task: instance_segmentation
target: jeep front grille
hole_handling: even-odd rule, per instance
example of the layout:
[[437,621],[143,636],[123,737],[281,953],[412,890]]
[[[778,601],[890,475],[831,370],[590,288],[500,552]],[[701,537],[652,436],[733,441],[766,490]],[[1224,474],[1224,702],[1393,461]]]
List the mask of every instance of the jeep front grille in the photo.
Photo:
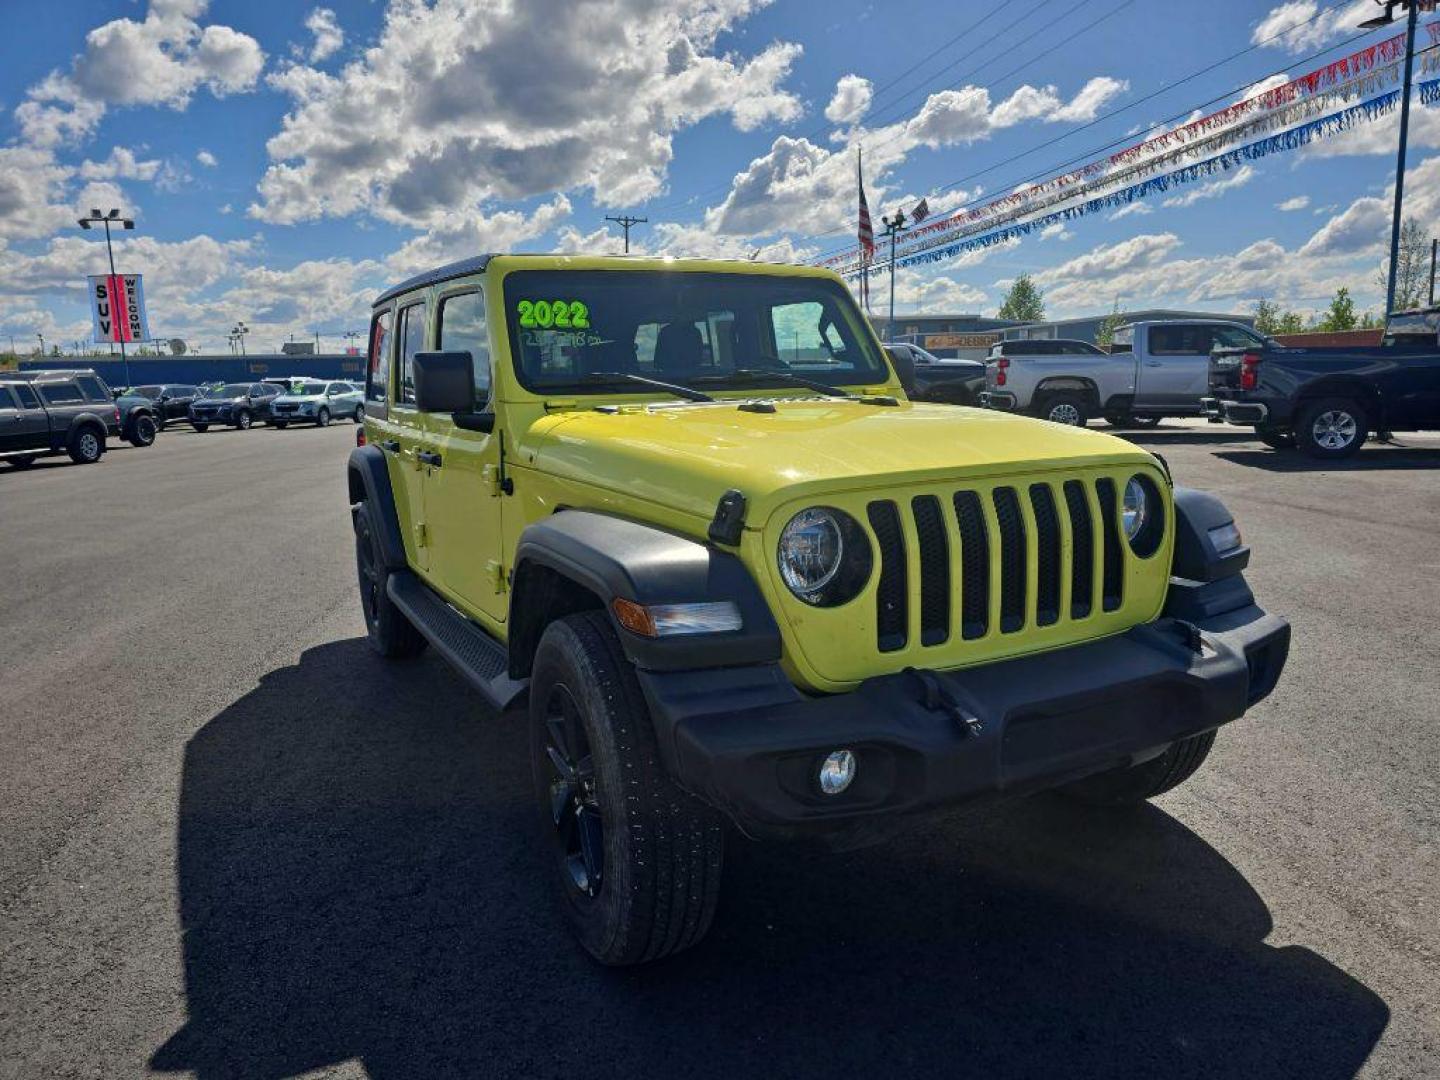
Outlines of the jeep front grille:
[[1094,614],[1094,596],[1099,592],[1103,613],[1119,611],[1124,601],[1124,560],[1115,481],[1107,476],[1085,481],[1079,479],[916,495],[905,501],[882,499],[869,501],[865,511],[877,543],[878,583],[874,594],[876,647],[883,653],[898,652],[911,644],[911,603],[918,605],[921,650],[946,644],[953,634],[952,611],[959,611],[958,636],[968,641],[1083,620]]

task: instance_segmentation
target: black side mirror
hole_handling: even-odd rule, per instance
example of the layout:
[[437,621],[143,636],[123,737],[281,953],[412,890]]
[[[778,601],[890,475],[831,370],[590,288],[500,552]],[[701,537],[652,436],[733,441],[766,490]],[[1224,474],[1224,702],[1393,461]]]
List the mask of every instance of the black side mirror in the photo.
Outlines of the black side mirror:
[[474,406],[474,382],[472,357],[470,351],[451,351],[447,352],[418,352],[413,359],[416,407],[423,412],[467,413]]

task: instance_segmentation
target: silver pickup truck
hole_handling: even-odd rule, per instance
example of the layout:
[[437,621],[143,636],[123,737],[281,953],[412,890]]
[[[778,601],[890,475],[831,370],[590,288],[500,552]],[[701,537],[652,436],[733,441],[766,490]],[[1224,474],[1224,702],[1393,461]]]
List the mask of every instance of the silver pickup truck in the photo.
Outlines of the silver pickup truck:
[[985,407],[1021,412],[1073,426],[1083,426],[1093,417],[1102,416],[1113,426],[1150,426],[1169,416],[1201,416],[1200,398],[1208,393],[1208,367],[1211,348],[1253,347],[1264,343],[1264,337],[1240,323],[1216,320],[1135,321],[1117,330],[1109,354],[1083,340],[1041,339],[1002,341],[993,346],[986,367],[986,387],[980,396]]

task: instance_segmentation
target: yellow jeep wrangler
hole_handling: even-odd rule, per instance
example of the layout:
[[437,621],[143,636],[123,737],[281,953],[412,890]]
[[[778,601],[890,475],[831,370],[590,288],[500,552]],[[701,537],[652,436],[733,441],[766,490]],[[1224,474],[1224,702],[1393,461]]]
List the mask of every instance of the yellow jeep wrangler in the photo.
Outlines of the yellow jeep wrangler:
[[348,464],[360,592],[371,643],[386,657],[437,649],[495,709],[527,707],[535,796],[568,912],[586,949],[607,964],[644,962],[696,943],[713,918],[728,826],[751,838],[815,837],[840,846],[876,840],[914,813],[1055,788],[1092,801],[1132,802],[1185,781],[1207,756],[1217,730],[1272,690],[1288,654],[1289,624],[1257,607],[1241,573],[1250,557],[1229,514],[1213,496],[1175,487],[1161,458],[1106,434],[980,410],[909,402],[874,333],[839,277],[816,268],[693,260],[495,254],[454,263],[399,284],[374,303],[363,431]]

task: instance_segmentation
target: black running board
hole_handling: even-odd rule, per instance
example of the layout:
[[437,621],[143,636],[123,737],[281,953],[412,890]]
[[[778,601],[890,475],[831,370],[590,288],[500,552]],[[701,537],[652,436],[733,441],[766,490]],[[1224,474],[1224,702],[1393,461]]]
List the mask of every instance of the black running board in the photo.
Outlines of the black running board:
[[452,608],[410,570],[399,570],[389,574],[387,591],[390,598],[414,626],[447,661],[498,710],[503,710],[516,702],[528,688],[528,680],[514,680],[508,674],[508,657],[505,647]]

